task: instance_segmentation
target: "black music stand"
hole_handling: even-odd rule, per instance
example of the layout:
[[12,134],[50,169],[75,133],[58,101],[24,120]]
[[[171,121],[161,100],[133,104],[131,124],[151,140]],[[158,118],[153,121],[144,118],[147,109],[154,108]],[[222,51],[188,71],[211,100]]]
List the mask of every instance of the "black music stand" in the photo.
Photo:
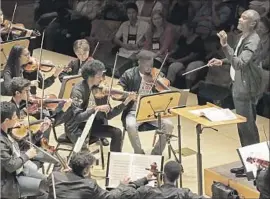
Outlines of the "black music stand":
[[[161,129],[161,120],[162,118],[166,118],[175,117],[176,115],[170,112],[170,109],[177,107],[179,108],[179,105],[181,101],[181,92],[177,91],[165,91],[167,92],[156,93],[148,95],[142,96],[139,99],[138,104],[137,102],[136,116],[137,122],[146,122],[158,120],[158,129],[156,130],[156,134],[159,135],[159,140],[163,134],[164,134]],[[176,153],[171,144],[170,141],[171,138],[176,136],[168,134],[165,134],[166,138],[166,141],[169,149],[169,153],[173,154],[175,159],[179,164],[183,172],[183,168],[181,160],[181,152],[179,154],[179,159],[176,154]],[[181,135],[179,131],[178,132],[178,141],[181,141]],[[178,142],[178,144],[181,148],[181,143]],[[161,141],[160,143],[160,149],[161,151]],[[179,151],[181,151],[182,150],[180,148]],[[162,154],[162,151],[159,153]],[[180,107],[184,107],[186,106],[182,106]]]

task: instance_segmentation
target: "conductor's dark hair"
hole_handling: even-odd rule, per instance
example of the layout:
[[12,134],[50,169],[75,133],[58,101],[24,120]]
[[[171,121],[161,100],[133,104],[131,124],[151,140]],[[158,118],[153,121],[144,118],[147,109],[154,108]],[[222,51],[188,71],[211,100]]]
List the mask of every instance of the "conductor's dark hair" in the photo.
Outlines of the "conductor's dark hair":
[[23,90],[25,88],[31,85],[31,82],[29,80],[25,79],[22,77],[15,77],[11,80],[10,89],[12,96],[15,96],[16,92],[17,91],[21,93]]
[[93,165],[95,161],[95,157],[91,154],[88,152],[80,152],[72,156],[72,157],[70,161],[70,166],[72,170],[76,175],[84,177],[84,170],[90,166],[92,166]]
[[166,176],[168,181],[169,180],[171,182],[175,182],[179,177],[181,171],[179,163],[178,163],[175,161],[170,161],[166,163],[164,167],[164,173]]
[[16,111],[16,107],[15,104],[14,104],[10,102],[4,101],[2,102],[1,103],[1,124],[7,119],[12,119],[13,116]]
[[97,60],[88,60],[83,66],[81,72],[82,76],[84,80],[88,80],[89,77],[93,77],[99,72],[104,72],[105,70],[105,66],[101,61]]
[[134,3],[127,3],[126,7],[126,11],[129,9],[134,9],[138,14],[138,8],[136,4]]

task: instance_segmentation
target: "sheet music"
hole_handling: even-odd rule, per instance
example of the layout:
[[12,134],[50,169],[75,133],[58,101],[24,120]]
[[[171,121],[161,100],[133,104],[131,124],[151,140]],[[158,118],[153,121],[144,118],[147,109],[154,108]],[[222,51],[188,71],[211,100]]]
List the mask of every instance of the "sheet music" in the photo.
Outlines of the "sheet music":
[[223,121],[232,120],[237,119],[236,115],[229,109],[221,109],[214,107],[209,107],[211,108],[207,108],[196,110],[191,110],[190,112],[193,114],[200,116],[204,116],[209,119],[209,120],[214,122]]
[[248,162],[247,159],[247,158],[251,157],[252,158],[257,158],[262,160],[269,161],[270,157],[269,159],[270,154],[269,151],[269,146],[270,142],[268,141],[269,142],[264,142],[247,146],[238,149],[238,151],[240,156],[243,164],[247,172],[253,172],[254,179],[255,178],[256,178],[258,169],[256,164]]
[[109,182],[109,187],[117,187],[122,179],[127,176],[129,176],[131,167],[131,162],[130,155],[125,153],[120,153],[116,155],[115,154],[111,152],[110,155],[109,176],[108,174]]
[[[154,162],[156,162],[158,166],[158,170],[162,169],[161,168],[162,162],[162,156],[143,155],[139,154],[119,153],[115,152],[111,152],[110,155],[109,166],[109,170],[108,174],[109,182],[107,186],[113,188],[118,186],[120,182],[123,178],[127,176],[131,178],[132,181],[145,177],[148,173],[149,171],[146,170],[146,168],[150,168],[150,165]],[[149,186],[155,186],[155,181],[150,181]]]

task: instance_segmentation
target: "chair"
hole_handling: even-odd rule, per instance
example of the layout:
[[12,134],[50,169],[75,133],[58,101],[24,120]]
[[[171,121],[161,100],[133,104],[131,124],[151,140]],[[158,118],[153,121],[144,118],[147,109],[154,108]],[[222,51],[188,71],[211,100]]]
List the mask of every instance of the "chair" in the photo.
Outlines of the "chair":
[[[59,136],[57,136],[56,130],[55,128],[60,125],[61,125],[65,122],[64,119],[61,118],[61,120],[55,122],[52,127],[53,132],[56,143],[57,141],[56,151],[68,151],[70,152],[68,158],[69,158],[73,149],[74,144],[66,137],[65,133],[64,133]],[[71,90],[75,84],[82,80],[82,79],[81,75],[76,75],[74,76],[65,76],[62,83],[58,97],[59,99],[68,98],[70,97],[71,91]],[[105,168],[103,146],[100,140],[101,139],[92,139],[94,140],[90,140],[90,145],[95,143],[98,142],[99,142],[100,147],[100,151],[102,164],[102,169],[104,169]],[[63,148],[59,146],[63,146],[64,145],[68,147],[69,148]],[[50,164],[47,170],[47,174],[49,170],[51,165],[51,164]]]

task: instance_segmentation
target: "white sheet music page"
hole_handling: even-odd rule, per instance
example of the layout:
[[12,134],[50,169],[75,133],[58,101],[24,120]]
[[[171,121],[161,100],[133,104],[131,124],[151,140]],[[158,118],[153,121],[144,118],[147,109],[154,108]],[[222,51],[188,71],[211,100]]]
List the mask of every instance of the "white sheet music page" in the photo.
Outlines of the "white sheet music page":
[[199,116],[203,116],[210,120],[211,121],[215,122],[222,121],[232,120],[237,119],[236,115],[229,109],[221,109],[214,107],[209,107],[211,108],[207,108],[196,110],[192,110],[190,111],[191,113]]
[[[108,176],[109,180],[109,184],[107,186],[111,188],[117,187],[122,179],[127,176],[131,178],[132,181],[134,181],[141,178],[146,177],[149,171],[146,170],[146,168],[150,168],[150,165],[154,162],[156,162],[158,166],[158,170],[160,170],[162,162],[162,156],[145,155],[137,154],[122,153],[114,152],[110,152],[109,172]],[[155,181],[150,181],[149,186],[155,186]]]
[[113,188],[118,186],[121,183],[119,182],[125,178],[123,177],[130,176],[131,165],[132,163],[130,154],[126,153],[122,153],[110,152],[109,172],[108,176],[109,180],[108,188],[109,187]]

